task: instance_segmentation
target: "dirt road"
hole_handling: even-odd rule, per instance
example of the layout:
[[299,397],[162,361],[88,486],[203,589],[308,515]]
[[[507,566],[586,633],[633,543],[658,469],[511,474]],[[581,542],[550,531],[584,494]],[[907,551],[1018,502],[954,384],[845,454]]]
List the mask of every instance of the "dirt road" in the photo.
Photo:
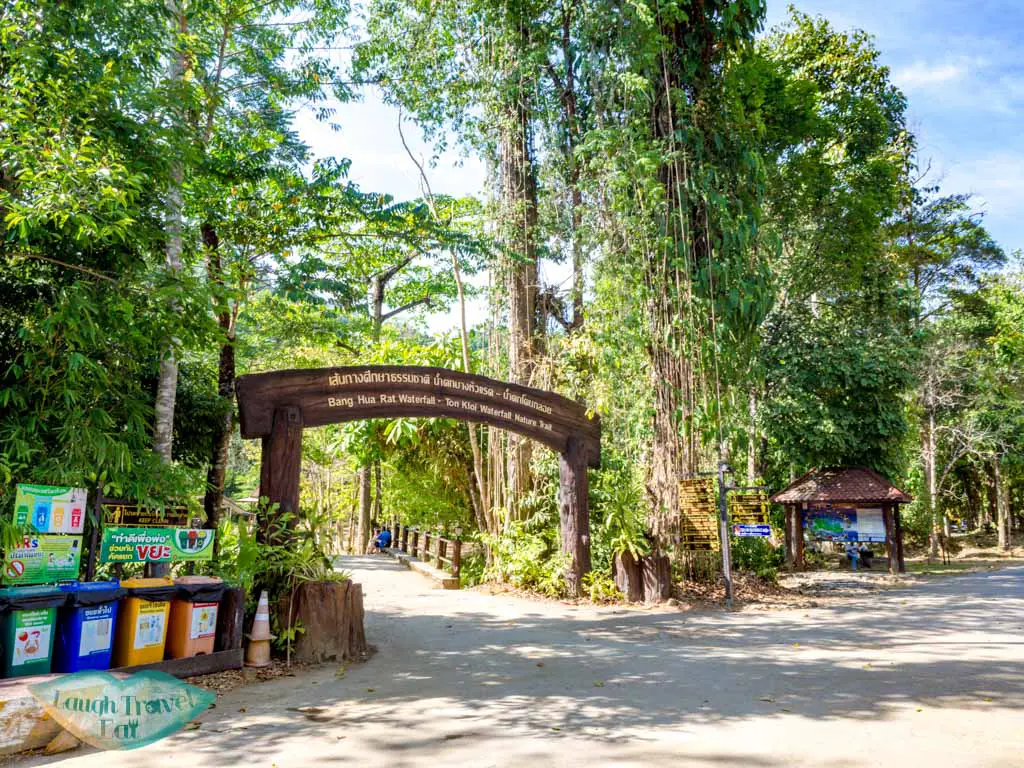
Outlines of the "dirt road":
[[704,613],[577,607],[467,591],[445,592],[383,558],[349,558],[343,563],[367,589],[367,634],[379,651],[371,661],[340,674],[333,667],[240,689],[223,697],[199,730],[181,733],[145,749],[127,753],[76,753],[61,764],[69,768],[92,766],[432,766],[664,765],[695,766],[1024,766],[1024,567],[964,576],[844,602],[842,606],[778,612]]

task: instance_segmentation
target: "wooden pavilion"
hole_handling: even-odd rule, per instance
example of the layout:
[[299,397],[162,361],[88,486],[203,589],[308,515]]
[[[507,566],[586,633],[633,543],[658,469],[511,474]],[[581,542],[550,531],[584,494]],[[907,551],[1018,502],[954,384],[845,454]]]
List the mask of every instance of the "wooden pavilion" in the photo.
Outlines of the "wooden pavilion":
[[913,498],[890,483],[885,477],[867,467],[825,467],[811,470],[771,497],[771,501],[785,505],[785,541],[787,566],[804,569],[804,533],[809,527],[815,539],[826,541],[885,541],[891,573],[905,572],[902,529],[898,505],[911,502]]

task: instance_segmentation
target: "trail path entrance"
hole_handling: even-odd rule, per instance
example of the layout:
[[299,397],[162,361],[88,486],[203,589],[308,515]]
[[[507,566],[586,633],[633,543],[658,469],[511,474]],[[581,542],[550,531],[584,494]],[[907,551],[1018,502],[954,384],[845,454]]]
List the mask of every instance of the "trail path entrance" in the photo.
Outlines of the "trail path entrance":
[[[276,504],[278,513],[298,513],[303,428],[374,418],[442,417],[487,424],[532,438],[559,453],[561,551],[569,557],[565,577],[569,592],[579,594],[584,576],[591,569],[587,469],[600,464],[600,421],[581,404],[551,392],[499,381],[483,376],[434,367],[384,365],[276,371],[242,376],[236,382],[241,437],[262,439],[262,447],[259,495]],[[269,516],[264,512],[263,523],[269,525]]]
[[947,579],[906,590],[842,602],[839,608],[732,613],[580,607],[477,592],[440,590],[386,557],[357,557],[340,561],[366,589],[367,634],[379,651],[369,662],[338,675],[334,666],[240,689],[223,697],[198,728],[135,752],[82,755],[61,762],[62,768],[232,766],[397,766],[684,766],[780,768],[794,766],[1018,766],[1024,753],[1024,643],[1024,567]]

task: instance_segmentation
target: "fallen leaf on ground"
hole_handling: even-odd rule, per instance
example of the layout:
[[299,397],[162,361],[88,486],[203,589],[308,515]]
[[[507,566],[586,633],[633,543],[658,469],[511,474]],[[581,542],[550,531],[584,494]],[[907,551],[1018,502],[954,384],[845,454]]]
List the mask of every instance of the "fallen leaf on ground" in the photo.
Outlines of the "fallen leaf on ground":
[[599,680],[595,680],[593,684],[594,684],[594,687],[604,687],[605,683],[604,682]]
[[197,721],[191,721],[187,723],[184,730],[190,731],[198,729],[201,727],[201,723]]
[[243,713],[247,712],[247,707],[240,707],[238,711],[241,713]]
[[766,697],[760,697],[759,700],[761,701],[770,702],[774,702],[775,700],[774,698],[765,696]]
[[543,667],[545,666],[543,662],[537,662],[536,665],[538,668]]
[[376,689],[374,688],[368,688],[367,687],[366,692],[371,693],[375,692]]

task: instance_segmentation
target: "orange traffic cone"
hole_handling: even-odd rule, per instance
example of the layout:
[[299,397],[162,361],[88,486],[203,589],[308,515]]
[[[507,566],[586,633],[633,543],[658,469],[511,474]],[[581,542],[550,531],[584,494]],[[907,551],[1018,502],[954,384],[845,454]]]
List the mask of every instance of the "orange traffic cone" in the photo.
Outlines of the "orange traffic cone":
[[270,641],[276,637],[270,632],[268,595],[265,589],[261,593],[251,632],[247,635],[249,639],[246,656],[245,665],[252,667],[265,667],[270,665]]

